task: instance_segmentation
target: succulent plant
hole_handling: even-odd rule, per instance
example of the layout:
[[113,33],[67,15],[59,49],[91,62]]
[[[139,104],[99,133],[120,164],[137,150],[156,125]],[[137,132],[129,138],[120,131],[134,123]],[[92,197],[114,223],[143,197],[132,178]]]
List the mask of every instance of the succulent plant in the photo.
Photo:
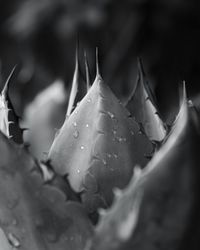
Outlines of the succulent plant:
[[[9,112],[15,113],[8,96],[9,78],[0,96],[0,217],[0,245],[2,250],[20,249],[41,250],[127,250],[131,249],[144,250],[169,249],[176,250],[188,249],[197,250],[199,245],[199,180],[200,176],[198,151],[200,146],[200,116],[192,102],[187,100],[186,92],[184,84],[181,107],[173,126],[168,130],[158,114],[152,93],[147,85],[141,63],[139,61],[138,76],[136,87],[125,105],[120,102],[108,85],[104,82],[100,73],[97,56],[97,70],[94,84],[90,85],[90,77],[89,66],[85,56],[86,78],[86,86],[87,92],[78,104],[77,94],[79,89],[79,64],[77,51],[75,72],[64,123],[57,133],[49,151],[47,159],[42,161],[35,159],[24,145],[23,141],[18,141],[9,126],[12,121],[17,131],[21,131],[17,119],[9,118]],[[36,122],[38,131],[45,114],[45,122],[51,115],[50,101],[53,96],[41,94],[41,98],[47,98],[42,107],[46,112],[40,114],[37,101],[30,105],[32,110],[37,110],[32,117],[41,118]],[[160,142],[160,147],[154,152],[153,142]],[[53,92],[51,87],[46,93]],[[40,140],[37,147],[40,148]]]
[[194,109],[194,107],[189,105],[185,96],[176,121],[162,148],[156,154],[143,171],[139,169],[135,168],[135,173],[130,183],[124,191],[116,190],[114,203],[111,208],[103,212],[95,231],[96,233],[92,241],[88,243],[88,249],[92,250],[103,249],[168,249],[184,249],[184,241],[187,245],[191,239],[188,236],[190,230],[194,232],[196,225],[192,218],[194,214],[199,214],[198,208],[199,192],[198,194],[199,186],[198,181],[200,177],[199,164],[199,157],[198,149],[200,145],[199,116]]
[[69,182],[74,190],[81,193],[82,200],[90,213],[95,212],[98,207],[107,207],[111,205],[113,196],[113,187],[124,188],[130,180],[135,165],[138,164],[143,167],[148,162],[144,155],[150,155],[152,152],[152,145],[146,136],[142,134],[138,125],[129,113],[119,101],[108,86],[103,81],[97,66],[97,74],[94,82],[88,92],[71,114],[67,113],[67,117],[63,125],[57,134],[49,153],[49,158],[56,172],[62,175],[68,175]]

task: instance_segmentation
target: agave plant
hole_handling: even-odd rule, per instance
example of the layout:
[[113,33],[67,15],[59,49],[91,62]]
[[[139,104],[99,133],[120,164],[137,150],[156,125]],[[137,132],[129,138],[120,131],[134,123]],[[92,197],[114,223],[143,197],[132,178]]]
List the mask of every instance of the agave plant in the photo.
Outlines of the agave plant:
[[[19,249],[42,250],[50,249],[69,250],[93,250],[170,249],[174,250],[183,249],[198,249],[198,244],[199,223],[194,220],[199,217],[199,197],[198,192],[200,176],[198,150],[200,143],[200,130],[199,114],[192,102],[187,100],[185,86],[183,90],[183,95],[180,110],[169,132],[156,109],[155,101],[143,71],[141,62],[139,60],[137,84],[127,102],[123,105],[102,78],[100,73],[97,56],[96,78],[91,86],[90,81],[90,74],[87,61],[85,56],[87,94],[78,102],[77,93],[80,85],[79,80],[79,62],[77,53],[76,64],[72,86],[64,122],[56,134],[53,142],[49,149],[47,158],[42,161],[35,159],[24,145],[23,141],[18,140],[18,134],[11,131],[19,131],[22,139],[21,129],[9,97],[8,89],[10,76],[0,96],[0,151],[1,155],[0,166],[0,244],[3,250]],[[45,115],[51,114],[48,101],[42,103],[43,111]],[[48,123],[38,122],[36,127],[41,126]],[[159,146],[155,151],[155,146],[159,141]],[[9,129],[12,123],[14,130]]]

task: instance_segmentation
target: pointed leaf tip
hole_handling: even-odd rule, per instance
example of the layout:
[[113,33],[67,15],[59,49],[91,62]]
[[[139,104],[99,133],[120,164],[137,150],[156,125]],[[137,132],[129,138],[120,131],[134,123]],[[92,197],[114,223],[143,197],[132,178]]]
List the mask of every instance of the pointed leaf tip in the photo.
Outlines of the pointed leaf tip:
[[75,67],[73,79],[72,84],[69,100],[67,111],[67,116],[71,116],[70,115],[73,109],[74,105],[78,90],[79,73],[79,49],[77,44],[76,50],[75,63]]
[[146,76],[145,75],[143,64],[141,57],[138,57],[137,61],[138,73],[140,79],[142,76]]
[[17,66],[16,64],[11,71],[11,72],[8,77],[4,86],[4,87],[2,91],[2,95],[7,96],[8,96],[8,93],[10,81],[13,76],[16,70]]
[[186,83],[187,82],[183,81],[182,92],[182,103],[187,103],[187,96],[186,87]]
[[90,73],[89,66],[88,62],[87,55],[86,51],[84,51],[84,57],[85,65],[86,79],[87,91],[88,91],[91,85],[90,80]]
[[100,75],[99,62],[99,54],[98,47],[96,47],[96,77],[99,77]]

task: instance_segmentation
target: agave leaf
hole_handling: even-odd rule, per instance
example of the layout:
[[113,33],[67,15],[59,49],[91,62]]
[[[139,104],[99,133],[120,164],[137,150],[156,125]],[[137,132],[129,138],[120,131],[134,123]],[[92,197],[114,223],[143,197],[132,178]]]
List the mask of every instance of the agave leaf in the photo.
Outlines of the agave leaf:
[[[194,239],[199,232],[196,226],[198,225],[196,221],[199,217],[199,176],[200,178],[199,162],[200,130],[198,116],[193,107],[188,107],[185,97],[178,116],[178,117],[168,139],[143,171],[139,174],[138,178],[134,178],[129,186],[118,198],[110,210],[100,220],[99,224],[96,229],[96,233],[93,240],[89,242],[87,249],[93,250],[134,249],[140,250],[151,249],[193,249]],[[133,213],[132,228],[130,225],[131,221],[125,219],[130,217]]]
[[22,125],[29,128],[28,132],[24,134],[24,138],[25,142],[30,144],[30,151],[36,158],[41,160],[46,159],[46,155],[44,155],[44,152],[48,152],[51,145],[54,139],[55,128],[60,127],[63,121],[63,117],[65,114],[65,109],[66,93],[64,87],[64,82],[60,80],[56,80],[55,82],[38,94],[32,102],[25,108],[24,115],[24,121]]
[[116,189],[112,190],[114,191],[115,198],[111,208],[102,211],[101,209],[99,210],[100,214],[98,225],[96,227],[94,237],[88,241],[86,248],[87,250],[92,249],[125,249],[127,248],[122,248],[132,235],[138,222],[139,213],[142,199],[143,195],[143,189],[137,189],[138,182],[141,177],[141,170],[139,167],[135,167],[133,176],[129,184],[124,190]]
[[137,122],[140,123],[143,128],[145,133],[151,141],[156,141],[160,142],[161,141],[165,138],[166,134],[166,130],[164,125],[158,114],[153,96],[147,82],[143,69],[141,61],[139,59],[138,64],[138,76],[136,84],[136,87],[134,88],[132,93],[128,101],[125,105]]
[[23,143],[22,129],[20,129],[19,124],[19,118],[16,114],[14,110],[13,106],[9,97],[9,85],[12,77],[13,77],[16,67],[14,67],[9,76],[0,95],[0,131],[5,134],[8,138],[12,138],[15,142],[20,144]]
[[143,155],[152,153],[152,146],[150,142],[145,136],[140,133],[138,124],[130,117],[130,113],[123,107],[107,85],[103,81],[97,70],[97,76],[87,95],[83,99],[70,116],[64,123],[53,143],[49,153],[49,158],[56,172],[62,175],[68,174],[69,181],[73,189],[77,192],[83,192],[82,197],[84,203],[90,212],[95,211],[97,207],[106,207],[111,204],[113,195],[112,189],[116,186],[122,188],[128,183],[132,175],[134,165],[139,164],[143,167],[148,160]]
[[57,175],[52,167],[51,163],[48,161],[41,161],[38,165],[38,167],[43,177],[44,182],[57,187],[58,189],[62,190],[65,195],[67,200],[80,202],[80,194],[75,192],[74,191],[71,187],[68,180],[67,176],[63,176]]
[[60,250],[83,249],[86,241],[92,235],[92,227],[88,218],[81,204],[74,202],[66,201],[64,193],[57,188],[49,184],[44,185],[40,172],[36,166],[34,161],[21,147],[17,147],[13,144],[2,134],[0,134],[0,152],[1,156],[0,169],[0,226],[13,248],[19,248],[23,250],[53,250],[58,249]]

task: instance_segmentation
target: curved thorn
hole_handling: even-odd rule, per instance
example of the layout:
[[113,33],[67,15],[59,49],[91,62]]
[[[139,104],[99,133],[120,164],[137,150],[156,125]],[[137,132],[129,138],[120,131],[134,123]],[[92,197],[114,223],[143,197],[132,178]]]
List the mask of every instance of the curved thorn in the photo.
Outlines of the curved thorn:
[[8,93],[10,81],[15,72],[17,65],[15,65],[12,70],[7,79],[6,82],[2,91],[2,95],[7,96],[8,96]]
[[78,86],[79,70],[79,45],[77,40],[76,52],[75,61],[75,67],[73,79],[72,84],[69,100],[67,111],[66,115],[69,116],[70,116],[71,113],[75,102],[76,97],[78,90]]

